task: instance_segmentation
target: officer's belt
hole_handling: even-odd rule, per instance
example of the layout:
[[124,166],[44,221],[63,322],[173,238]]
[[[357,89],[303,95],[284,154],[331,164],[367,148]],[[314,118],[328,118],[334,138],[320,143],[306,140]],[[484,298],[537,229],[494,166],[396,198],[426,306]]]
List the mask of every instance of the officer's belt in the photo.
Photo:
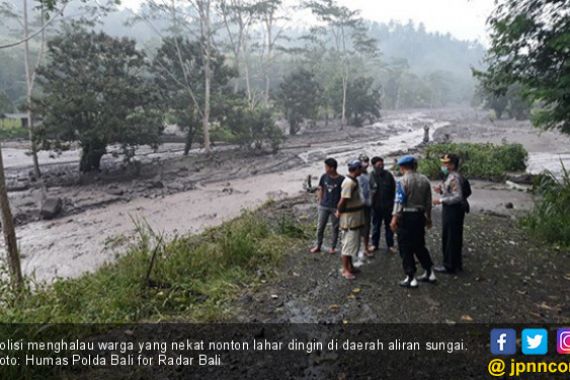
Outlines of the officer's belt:
[[404,207],[403,210],[403,212],[407,212],[411,213],[418,212],[424,212],[424,209],[422,208],[416,208],[408,207]]

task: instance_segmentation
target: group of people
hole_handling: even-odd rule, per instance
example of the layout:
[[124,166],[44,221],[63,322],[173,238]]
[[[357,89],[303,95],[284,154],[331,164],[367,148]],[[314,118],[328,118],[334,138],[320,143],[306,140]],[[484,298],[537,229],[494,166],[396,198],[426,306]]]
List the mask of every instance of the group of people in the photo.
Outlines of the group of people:
[[[437,196],[432,196],[432,187],[428,178],[417,172],[418,162],[414,156],[404,156],[397,162],[401,176],[398,181],[385,167],[383,158],[377,156],[370,159],[365,155],[348,162],[348,173],[345,177],[338,173],[338,162],[331,157],[324,161],[325,172],[321,177],[316,191],[318,202],[317,242],[310,253],[322,252],[324,232],[330,220],[332,227],[332,241],[328,253],[336,254],[340,231],[342,231],[341,253],[342,263],[341,275],[348,280],[354,280],[359,270],[354,266],[363,241],[363,256],[371,257],[380,247],[382,224],[385,231],[386,253],[396,253],[394,235],[397,235],[398,247],[406,277],[399,286],[410,288],[418,288],[418,281],[433,283],[437,281],[435,272],[452,274],[463,270],[462,255],[464,217],[469,210],[468,198],[471,194],[469,183],[459,173],[459,156],[451,154],[441,157],[441,170],[445,180],[433,188]],[[442,241],[443,265],[435,266],[425,243],[425,231],[432,227],[432,207],[442,205]],[[425,272],[416,278],[416,258]],[[373,167],[369,173],[370,163]]]

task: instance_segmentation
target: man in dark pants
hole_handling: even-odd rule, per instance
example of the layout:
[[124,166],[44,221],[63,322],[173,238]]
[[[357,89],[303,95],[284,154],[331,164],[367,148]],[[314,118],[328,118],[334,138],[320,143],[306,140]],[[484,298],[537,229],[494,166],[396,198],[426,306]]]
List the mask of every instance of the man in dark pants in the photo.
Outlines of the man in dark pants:
[[380,245],[382,223],[384,222],[387,247],[387,252],[395,252],[393,233],[390,226],[394,204],[394,200],[396,187],[395,181],[393,175],[388,171],[384,169],[384,160],[379,157],[374,157],[371,162],[373,166],[373,170],[370,177],[370,184],[372,204],[372,244],[371,251],[378,249]]
[[441,159],[442,165],[442,171],[446,178],[442,184],[434,188],[437,193],[442,194],[440,198],[433,201],[434,205],[443,205],[442,214],[442,240],[443,266],[438,266],[434,268],[435,271],[443,273],[452,274],[463,270],[462,258],[463,232],[465,213],[464,199],[462,191],[462,179],[460,175],[457,171],[459,166],[459,156],[452,154],[448,154]]
[[[406,156],[398,161],[403,176],[397,185],[396,196],[391,225],[392,230],[398,234],[398,241],[400,252],[403,262],[403,267],[406,277],[399,286],[410,288],[418,288],[418,280],[435,284],[436,278],[432,269],[433,265],[430,254],[425,245],[425,228],[431,228],[432,224],[431,217],[432,200],[431,191],[431,185],[427,177],[416,172],[417,162],[413,156]],[[414,255],[419,261],[425,271],[419,278],[415,279],[416,267]]]

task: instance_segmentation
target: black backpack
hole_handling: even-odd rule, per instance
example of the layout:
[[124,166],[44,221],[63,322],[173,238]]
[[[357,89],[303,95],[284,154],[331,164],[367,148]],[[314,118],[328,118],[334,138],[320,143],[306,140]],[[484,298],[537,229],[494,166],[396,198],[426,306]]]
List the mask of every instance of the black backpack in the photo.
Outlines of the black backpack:
[[472,195],[472,191],[470,183],[468,179],[462,176],[460,176],[461,180],[461,187],[463,199],[462,204],[466,213],[470,213],[470,205],[468,201],[468,198]]

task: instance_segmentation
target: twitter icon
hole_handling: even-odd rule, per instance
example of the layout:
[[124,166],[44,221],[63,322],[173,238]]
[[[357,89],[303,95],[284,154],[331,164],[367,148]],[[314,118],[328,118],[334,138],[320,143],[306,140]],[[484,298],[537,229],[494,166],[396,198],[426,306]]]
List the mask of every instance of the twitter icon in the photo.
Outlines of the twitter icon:
[[547,354],[548,348],[548,333],[546,329],[529,329],[531,328],[522,330],[522,353],[525,355],[543,355]]

